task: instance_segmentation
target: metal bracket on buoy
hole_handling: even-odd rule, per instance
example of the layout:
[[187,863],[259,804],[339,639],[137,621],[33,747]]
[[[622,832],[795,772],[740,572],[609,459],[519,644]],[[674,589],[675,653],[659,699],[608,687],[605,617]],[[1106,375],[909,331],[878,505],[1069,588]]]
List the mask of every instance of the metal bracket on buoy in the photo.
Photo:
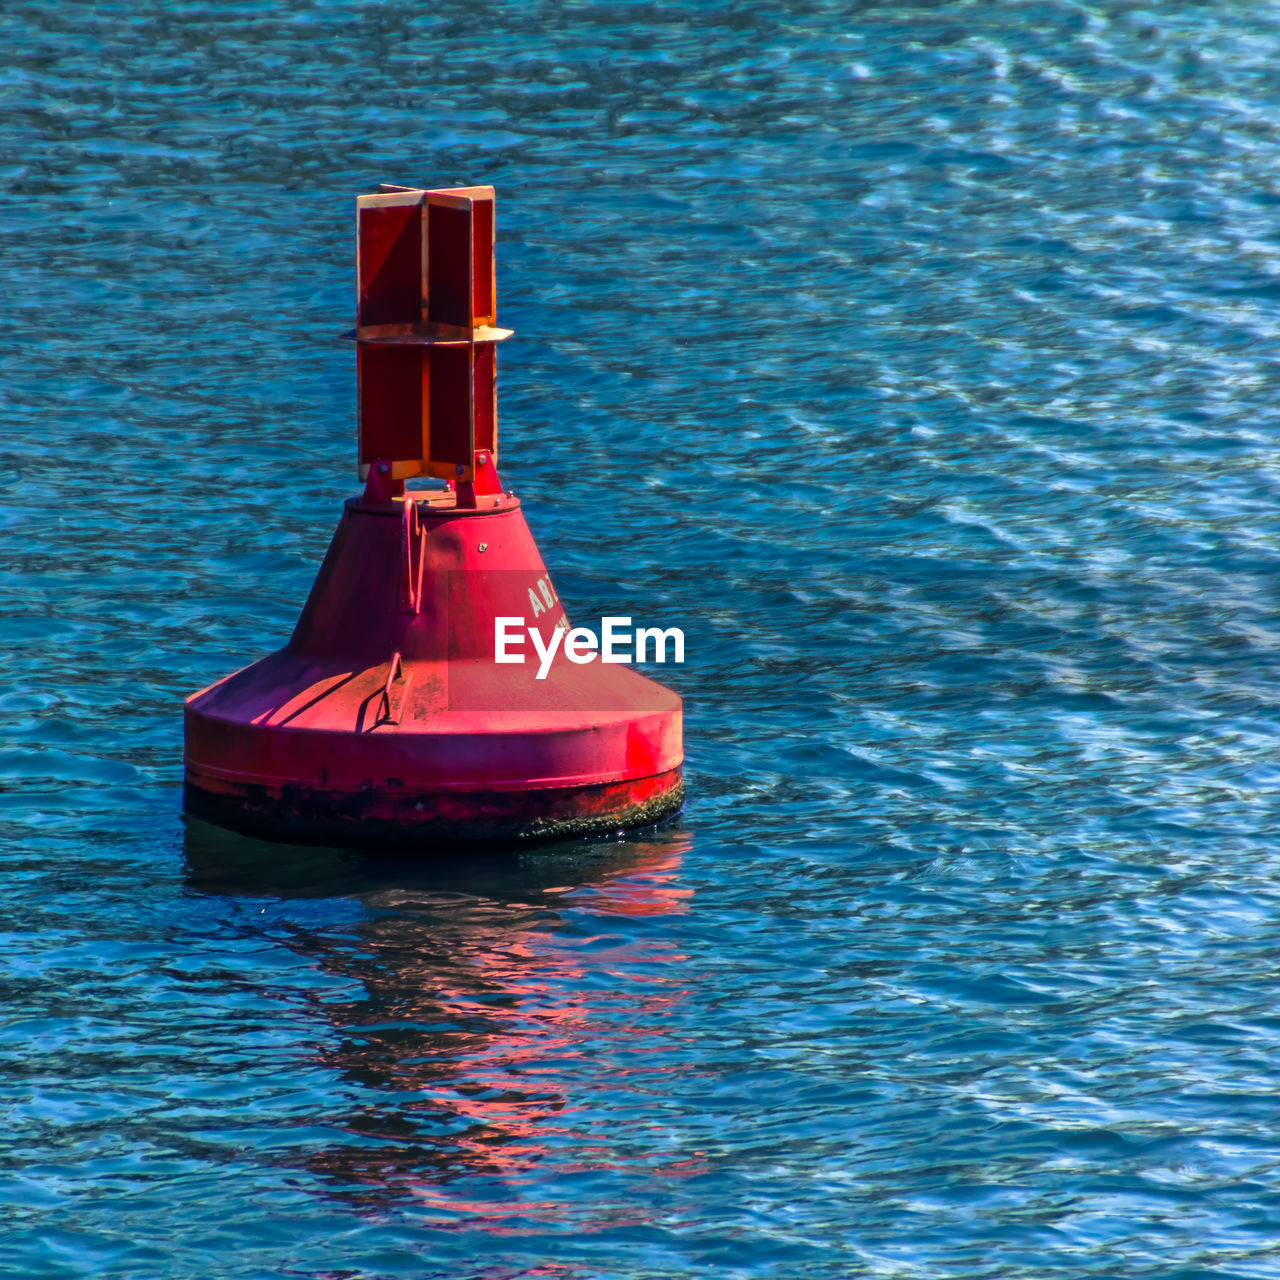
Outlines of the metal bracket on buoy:
[[357,198],[357,328],[350,334],[357,342],[360,477],[367,480],[374,465],[387,465],[392,495],[403,493],[403,480],[417,475],[448,480],[460,507],[475,507],[478,474],[486,465],[492,473],[497,453],[496,388],[496,345],[514,332],[496,326],[496,281],[494,251],[494,189],[489,186],[431,190],[385,186],[378,193]]
[[[388,723],[396,724],[400,722],[412,679],[411,675],[406,674],[400,651],[395,651],[388,666],[388,673],[381,692],[381,704],[379,714],[373,727]],[[402,685],[399,699],[393,704],[392,697],[392,689],[396,681],[400,681]]]
[[402,612],[416,614],[421,610],[424,566],[426,558],[423,550],[424,529],[419,519],[417,504],[406,501],[403,505],[403,535],[401,543],[402,570],[401,575],[402,589]]

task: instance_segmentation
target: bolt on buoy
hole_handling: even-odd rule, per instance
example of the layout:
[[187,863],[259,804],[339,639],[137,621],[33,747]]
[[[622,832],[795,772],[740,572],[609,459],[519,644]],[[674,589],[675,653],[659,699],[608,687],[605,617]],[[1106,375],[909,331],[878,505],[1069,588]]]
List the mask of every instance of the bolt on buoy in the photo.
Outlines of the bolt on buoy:
[[[569,623],[515,498],[497,476],[496,348],[513,333],[497,326],[493,187],[421,190],[388,185],[357,200],[357,328],[358,469],[365,491],[348,501],[293,635],[282,649],[186,699],[185,802],[188,812],[236,831],[291,842],[427,849],[456,842],[552,839],[648,825],[676,812],[682,801],[682,706],[678,695],[624,665],[567,656],[553,632],[570,632]],[[555,655],[542,665],[514,662],[498,650],[499,625],[525,623],[534,645]],[[444,491],[406,490],[405,481],[421,477],[443,480]]]

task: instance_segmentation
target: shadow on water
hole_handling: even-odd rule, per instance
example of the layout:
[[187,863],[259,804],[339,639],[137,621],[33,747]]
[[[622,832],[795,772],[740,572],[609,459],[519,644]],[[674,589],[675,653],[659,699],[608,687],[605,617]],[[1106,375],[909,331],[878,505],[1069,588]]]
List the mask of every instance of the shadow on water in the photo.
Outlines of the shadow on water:
[[627,878],[664,868],[676,871],[693,838],[678,816],[657,828],[611,838],[505,848],[463,846],[422,859],[403,853],[378,854],[367,851],[279,844],[236,834],[184,813],[183,848],[186,886],[191,891],[222,896],[275,897],[285,899],[369,895],[384,891],[454,892],[496,896],[567,891],[581,887],[611,885],[618,892]]
[[[312,1061],[339,1081],[325,1091],[342,1105],[327,1124],[345,1136],[308,1153],[302,1163],[343,1198],[371,1208],[407,1197],[447,1213],[493,1217],[487,1196],[554,1168],[577,1175],[639,1163],[653,1170],[657,1154],[646,1144],[619,1143],[610,1116],[616,1091],[663,1056],[663,1020],[684,996],[682,956],[659,918],[685,912],[691,892],[680,883],[681,862],[693,839],[680,825],[631,837],[419,863],[361,853],[279,846],[233,835],[188,819],[185,843],[187,888],[207,895],[348,900],[362,908],[355,916],[320,925],[275,922],[270,935],[334,980],[307,999],[318,1028]],[[558,1218],[566,1207],[544,1197],[538,1212]]]

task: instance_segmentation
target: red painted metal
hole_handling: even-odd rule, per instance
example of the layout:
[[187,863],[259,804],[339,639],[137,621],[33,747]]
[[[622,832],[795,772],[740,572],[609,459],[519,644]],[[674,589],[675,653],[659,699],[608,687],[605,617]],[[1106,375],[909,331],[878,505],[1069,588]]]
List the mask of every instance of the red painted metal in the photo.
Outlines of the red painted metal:
[[[495,617],[521,617],[546,640],[568,621],[515,498],[503,492],[496,465],[495,344],[510,333],[497,328],[493,257],[493,190],[487,187],[433,192],[394,187],[358,200],[358,362],[362,496],[350,499],[292,637],[283,649],[191,696],[186,703],[186,808],[231,829],[289,841],[370,846],[425,846],[477,840],[546,839],[651,824],[677,810],[683,798],[681,701],[676,694],[621,664],[573,664],[559,648],[543,680],[531,644],[523,665],[495,662]],[[446,479],[446,491],[404,490],[405,478],[423,475]]]

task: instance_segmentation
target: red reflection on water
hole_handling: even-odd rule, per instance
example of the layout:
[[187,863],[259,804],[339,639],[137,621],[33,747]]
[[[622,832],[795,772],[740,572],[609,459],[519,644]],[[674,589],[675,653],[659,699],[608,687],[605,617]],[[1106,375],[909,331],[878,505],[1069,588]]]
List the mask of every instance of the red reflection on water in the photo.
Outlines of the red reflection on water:
[[307,1165],[344,1185],[344,1194],[371,1201],[407,1194],[493,1232],[526,1230],[532,1220],[558,1217],[566,1207],[549,1200],[520,1200],[506,1209],[467,1188],[478,1174],[510,1187],[545,1169],[557,1176],[629,1167],[683,1177],[702,1168],[686,1151],[663,1153],[664,1137],[645,1130],[646,1099],[678,1070],[668,1021],[684,996],[680,951],[650,920],[685,912],[691,892],[678,880],[688,837],[658,843],[618,845],[590,879],[523,894],[518,901],[396,889],[362,896],[373,915],[348,936],[306,935],[297,945],[329,971],[360,982],[364,995],[349,1002],[317,1004],[335,1032],[335,1043],[319,1049],[317,1060],[365,1090],[377,1090],[339,1122],[352,1138],[313,1155]]

